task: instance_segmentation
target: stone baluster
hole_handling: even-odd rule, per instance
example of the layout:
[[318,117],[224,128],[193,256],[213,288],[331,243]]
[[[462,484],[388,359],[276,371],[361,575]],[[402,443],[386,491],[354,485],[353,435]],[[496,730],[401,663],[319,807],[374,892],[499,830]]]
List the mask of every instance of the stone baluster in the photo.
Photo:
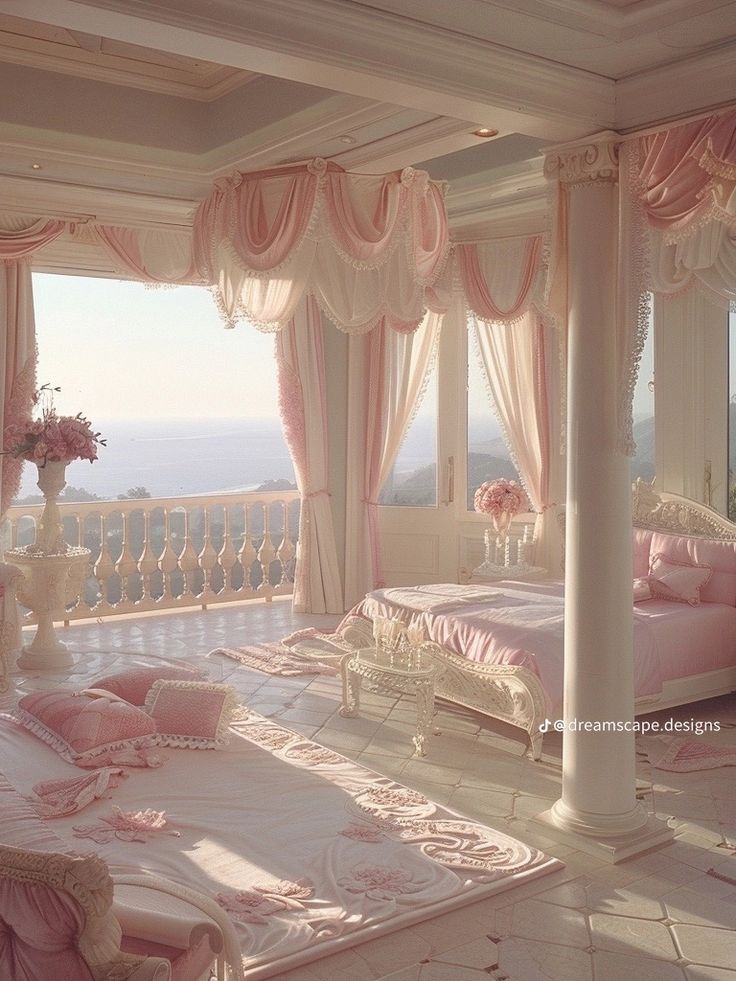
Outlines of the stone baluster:
[[244,571],[243,590],[253,592],[252,570],[252,566],[257,557],[257,553],[252,540],[251,527],[252,529],[252,513],[251,506],[246,503],[244,507],[244,517],[245,521],[244,530],[243,543],[239,552],[238,557]]
[[211,584],[211,575],[217,561],[217,554],[211,542],[209,510],[206,506],[203,510],[204,531],[203,546],[198,556],[199,566],[203,574],[202,590],[200,600],[202,609],[206,609],[208,601],[214,597]]
[[178,559],[178,566],[184,575],[185,585],[185,592],[195,596],[194,575],[199,569],[199,561],[198,556],[191,539],[190,530],[190,516],[188,511],[184,511],[185,522],[184,527],[184,545],[181,553]]
[[154,552],[150,532],[150,521],[151,515],[149,511],[145,510],[143,514],[144,522],[144,543],[143,551],[138,562],[138,570],[142,578],[142,591],[141,600],[142,602],[148,599],[155,601],[153,593],[151,580],[152,574],[158,570],[158,557]]
[[127,605],[130,601],[128,590],[129,586],[128,577],[132,575],[138,571],[138,564],[132,553],[130,546],[130,512],[122,511],[122,534],[123,538],[121,555],[115,564],[115,570],[120,578],[121,588],[120,606]]
[[276,550],[276,558],[281,562],[281,575],[279,586],[287,585],[291,581],[288,577],[288,571],[289,563],[295,554],[295,546],[290,537],[289,522],[289,508],[287,502],[280,502],[283,520],[283,532],[282,539]]
[[273,587],[270,581],[270,566],[276,555],[270,533],[271,517],[271,511],[270,504],[263,504],[263,539],[257,555],[262,571],[262,581],[258,589],[259,593],[264,594],[266,601],[270,601],[273,593]]
[[223,571],[223,588],[234,590],[233,576],[234,566],[238,557],[232,540],[231,527],[231,516],[229,506],[224,506],[224,538],[222,547],[218,555],[218,561]]
[[107,587],[109,579],[115,572],[115,564],[112,559],[109,548],[107,535],[108,515],[100,514],[100,550],[93,569],[94,574],[99,584],[100,598],[95,609],[101,608],[107,608],[111,605],[108,600]]
[[163,577],[163,597],[174,598],[173,594],[172,573],[177,570],[179,564],[172,542],[171,530],[170,509],[165,507],[164,512],[164,525],[165,529],[164,542],[164,547],[158,561],[158,567],[162,573]]

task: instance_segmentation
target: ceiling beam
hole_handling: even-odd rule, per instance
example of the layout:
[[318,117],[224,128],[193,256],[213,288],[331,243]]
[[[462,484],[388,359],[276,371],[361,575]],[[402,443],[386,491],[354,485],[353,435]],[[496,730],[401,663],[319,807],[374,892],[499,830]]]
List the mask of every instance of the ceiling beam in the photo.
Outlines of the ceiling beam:
[[615,85],[612,80],[508,48],[342,0],[213,0],[205,5],[194,0],[4,0],[5,13],[163,50],[460,119],[506,131],[515,131],[545,139],[569,139],[614,125]]

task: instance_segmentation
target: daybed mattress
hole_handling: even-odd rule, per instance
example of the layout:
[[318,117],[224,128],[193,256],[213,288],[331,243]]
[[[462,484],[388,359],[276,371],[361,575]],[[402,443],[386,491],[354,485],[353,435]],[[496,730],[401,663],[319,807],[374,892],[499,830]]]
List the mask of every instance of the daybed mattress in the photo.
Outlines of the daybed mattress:
[[[561,581],[520,582],[504,581],[485,587],[445,584],[375,590],[350,612],[372,620],[375,616],[399,617],[408,623],[423,626],[429,639],[474,662],[502,665],[522,665],[537,674],[546,694],[548,710],[553,713],[561,711],[563,687],[564,587]],[[655,599],[633,606],[635,697],[660,694],[664,682],[736,664],[736,607],[707,602],[697,606]]]

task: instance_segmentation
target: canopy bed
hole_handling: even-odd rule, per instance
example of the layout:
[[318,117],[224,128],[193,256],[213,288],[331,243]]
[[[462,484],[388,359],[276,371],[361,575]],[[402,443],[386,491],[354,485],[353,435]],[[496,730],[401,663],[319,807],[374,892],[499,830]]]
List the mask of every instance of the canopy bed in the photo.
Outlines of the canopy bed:
[[[503,581],[482,586],[430,585],[413,589],[385,589],[371,592],[345,619],[339,630],[344,640],[357,647],[371,646],[373,617],[395,617],[423,629],[438,646],[436,656],[442,669],[435,682],[436,695],[526,730],[534,759],[542,755],[543,721],[562,719],[563,671],[563,585],[560,581],[526,582]],[[647,484],[636,483],[634,490],[634,580],[646,579],[655,556],[665,556],[677,565],[712,568],[697,605],[656,597],[634,603],[634,672],[637,715],[731,692],[736,689],[736,525],[705,506],[671,494],[656,495]]]

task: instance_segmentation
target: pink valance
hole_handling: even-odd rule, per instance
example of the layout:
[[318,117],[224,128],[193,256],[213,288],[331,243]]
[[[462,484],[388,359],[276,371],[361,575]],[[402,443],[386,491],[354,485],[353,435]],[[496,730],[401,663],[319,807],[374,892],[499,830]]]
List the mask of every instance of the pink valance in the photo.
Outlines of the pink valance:
[[318,159],[305,164],[228,177],[217,181],[214,191],[197,210],[194,226],[194,257],[201,277],[212,284],[220,310],[230,325],[242,317],[268,329],[278,329],[292,317],[303,295],[311,294],[337,326],[351,332],[366,332],[385,319],[392,328],[404,331],[416,329],[424,314],[425,289],[437,281],[450,250],[443,186],[430,181],[425,173],[411,169],[382,176],[348,174],[336,165]]
[[540,300],[542,265],[542,236],[532,236],[527,238],[501,240],[479,244],[462,244],[455,246],[454,253],[468,308],[480,319],[487,322],[510,322],[518,320],[526,314],[532,304]]
[[28,256],[56,239],[66,229],[66,223],[60,220],[43,218],[28,218],[21,216],[3,215],[0,230],[0,260],[17,260]]
[[713,220],[731,224],[736,223],[736,109],[722,115],[712,116],[644,138],[639,141],[640,165],[637,180],[640,199],[650,224],[665,233],[665,241],[671,243],[686,236]]

